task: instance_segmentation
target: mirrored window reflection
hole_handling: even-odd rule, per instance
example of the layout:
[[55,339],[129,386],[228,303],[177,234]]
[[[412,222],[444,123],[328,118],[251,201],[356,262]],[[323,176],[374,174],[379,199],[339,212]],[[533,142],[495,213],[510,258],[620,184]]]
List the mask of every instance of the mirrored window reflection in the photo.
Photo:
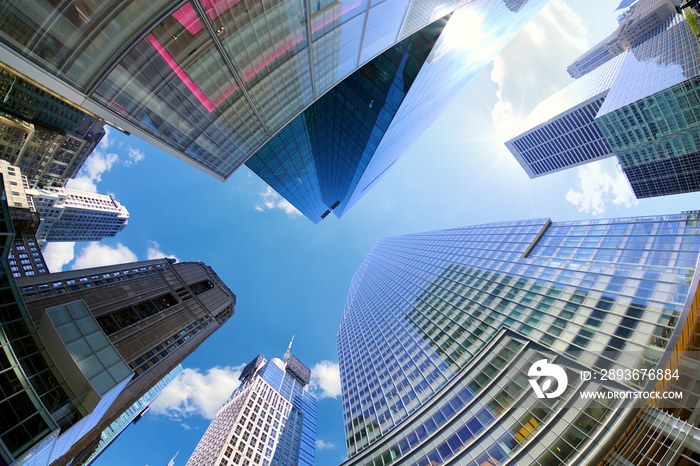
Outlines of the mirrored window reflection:
[[83,90],[87,89],[101,71],[140,31],[157,18],[171,3],[167,0],[107,1],[55,2],[34,0],[5,2],[0,7],[0,35],[22,53],[39,59],[42,65]]
[[359,56],[360,42],[365,15],[359,15],[337,28],[336,28],[314,41],[313,46],[314,68],[317,95],[321,94],[355,70]]
[[211,123],[197,138],[187,151],[196,157],[198,161],[225,176],[229,175],[244,162],[247,157],[267,139],[267,135],[245,99],[238,99],[218,118]]
[[275,132],[313,100],[307,26],[303,1],[280,2],[267,0],[217,1],[211,0],[205,3],[208,16],[232,63],[242,80],[261,116],[271,132]]
[[[257,135],[264,130],[224,62],[191,5],[187,3],[160,24],[126,56],[97,89],[95,97],[112,110],[123,115],[146,131],[193,156],[194,159],[223,176],[228,176],[259,143]],[[219,141],[223,144],[217,148],[213,146],[212,141]],[[224,115],[222,121],[216,121]]]
[[402,39],[417,31],[426,25],[431,17],[435,7],[435,0],[413,0],[410,5],[407,13],[401,28],[400,38]]
[[382,3],[374,7],[370,8],[364,33],[360,62],[361,64],[366,62],[387,48],[396,41],[404,14],[408,5],[408,0],[393,0],[391,1]]
[[367,8],[368,0],[342,0],[338,1],[320,0],[311,0],[310,3],[311,14],[310,19],[312,34],[312,39],[315,41],[324,35],[329,33],[335,30],[343,24],[360,15],[364,16]]

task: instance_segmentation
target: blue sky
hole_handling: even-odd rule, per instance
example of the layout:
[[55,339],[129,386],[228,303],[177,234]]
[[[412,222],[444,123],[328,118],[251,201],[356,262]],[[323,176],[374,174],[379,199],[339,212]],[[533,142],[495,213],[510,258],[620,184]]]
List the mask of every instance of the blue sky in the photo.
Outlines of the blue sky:
[[343,426],[337,369],[336,336],[351,277],[375,241],[382,237],[496,221],[547,216],[555,220],[670,213],[698,208],[700,193],[636,201],[613,159],[530,180],[502,144],[537,103],[571,81],[564,68],[578,55],[610,33],[616,25],[612,12],[618,0],[552,1],[472,83],[389,172],[386,177],[340,220],[331,215],[316,226],[301,216],[244,166],[224,184],[132,136],[112,131],[69,186],[113,194],[130,212],[129,225],[116,238],[98,243],[50,243],[45,256],[53,271],[169,256],[185,261],[201,261],[211,266],[237,295],[236,315],[182,364],[187,370],[139,423],[131,427],[96,461],[97,466],[121,465],[164,465],[178,452],[175,465],[184,465],[219,406],[234,390],[241,367],[262,352],[267,357],[282,357],[291,336],[295,335],[293,351],[313,372],[313,390],[319,398],[317,465],[336,465],[345,458]]

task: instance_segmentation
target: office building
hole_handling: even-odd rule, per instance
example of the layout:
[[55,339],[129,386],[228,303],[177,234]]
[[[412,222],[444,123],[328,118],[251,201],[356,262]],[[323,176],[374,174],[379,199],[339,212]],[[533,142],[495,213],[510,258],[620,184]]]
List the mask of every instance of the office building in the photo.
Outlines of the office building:
[[[8,274],[2,287],[5,301],[2,315],[3,345],[9,345],[5,375],[14,377],[3,389],[0,455],[6,463],[41,465],[66,465],[75,457],[86,458],[94,450],[101,433],[127,409],[170,372],[233,314],[235,297],[210,268],[200,263],[174,263],[165,259],[16,278]],[[6,235],[6,251],[12,239],[11,227]],[[22,397],[13,395],[21,389]]]
[[27,178],[19,170],[3,160],[0,160],[0,172],[3,180],[5,197],[9,214],[12,221],[14,232],[14,238],[7,258],[10,271],[14,277],[29,276],[48,272],[40,247],[35,235],[39,225],[40,219],[34,205],[33,198],[27,194],[29,190]]
[[188,461],[186,466],[231,466],[236,465],[285,466],[314,464],[316,429],[316,401],[307,388],[310,378],[310,370],[290,352],[291,343],[283,359],[273,358],[267,361],[261,353],[245,367],[240,376],[241,384],[216,415]]
[[98,241],[104,238],[113,237],[125,228],[128,222],[129,214],[126,208],[119,203],[112,195],[105,195],[75,190],[68,188],[47,187],[27,190],[28,194],[32,197],[41,221],[36,233],[37,238],[42,246],[49,241]]
[[668,19],[676,14],[675,6],[680,4],[681,0],[640,0],[628,8],[616,30],[609,36],[584,53],[567,67],[567,72],[574,78],[579,78],[592,71],[602,64],[646,40],[651,34],[665,23]]
[[76,457],[71,464],[83,464],[87,466],[93,463],[106,448],[110,446],[127,427],[138,422],[149,409],[152,403],[170,383],[174,381],[184,370],[181,365],[179,365],[158,382],[105,429],[97,440],[99,442],[96,449],[84,462],[79,458]]
[[531,179],[615,155],[595,119],[618,74],[624,58],[619,56],[574,82],[537,105],[521,124],[517,131],[517,136],[504,143]]
[[0,92],[4,98],[0,102],[0,111],[14,116],[30,124],[35,124],[62,134],[66,134],[79,138],[87,137],[96,119],[54,95],[40,88],[8,69],[0,67]]
[[[384,239],[375,244],[354,276],[337,336],[348,459],[343,465],[514,464],[600,464],[685,464],[681,457],[697,458],[700,451],[697,441],[698,353],[680,352],[697,344],[700,231],[700,211],[665,216],[560,222],[543,219],[496,223]],[[603,370],[680,370],[679,380],[671,380],[686,396],[679,402],[642,406],[630,399],[580,396],[580,392],[621,391],[634,394],[659,388],[656,380],[604,380]],[[542,361],[559,367],[565,383],[558,382],[552,396],[536,397],[532,376]],[[634,459],[634,454],[657,458],[654,463]],[[596,377],[581,377],[583,371],[595,372]]]
[[505,144],[532,178],[615,154],[637,198],[643,198],[700,191],[700,138],[699,133],[700,97],[697,91],[700,62],[698,42],[681,15],[669,19],[643,42],[611,60],[576,81],[538,106],[526,120],[516,136]]
[[6,68],[0,67],[0,95],[4,96],[0,104],[0,157],[21,169],[23,174],[27,176],[31,187],[46,186],[63,187],[67,180],[74,177],[88,156],[95,148],[105,134],[102,122],[32,84]]
[[697,39],[690,31],[682,15],[677,15],[665,30],[636,47],[626,56],[616,83],[601,107],[595,121],[608,140],[637,198],[644,198],[700,191],[700,94],[699,90],[700,74],[700,59]]
[[304,2],[192,0],[175,4],[166,1],[106,2],[88,10],[78,1],[68,1],[56,6],[39,5],[27,0],[0,6],[0,45],[6,67],[57,93],[92,114],[151,143],[223,181],[244,163],[315,224],[332,212],[339,217],[366,193],[468,83],[544,5],[545,0],[407,1],[375,2]]
[[[27,178],[17,167],[11,165],[4,160],[0,160],[0,170],[5,180],[5,190],[9,208],[18,234],[17,241],[26,236],[18,233],[25,232],[35,236],[35,240],[41,247],[48,241],[98,241],[104,238],[113,237],[127,225],[129,216],[128,210],[111,196],[59,187],[30,188]],[[20,218],[25,219],[21,226],[18,222]]]

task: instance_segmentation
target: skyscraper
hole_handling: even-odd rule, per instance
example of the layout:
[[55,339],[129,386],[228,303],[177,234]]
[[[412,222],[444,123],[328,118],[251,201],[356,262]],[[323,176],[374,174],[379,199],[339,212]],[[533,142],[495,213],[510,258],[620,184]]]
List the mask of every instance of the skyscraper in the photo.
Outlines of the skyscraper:
[[[3,385],[2,421],[0,425],[1,455],[6,463],[18,462],[36,465],[65,465],[75,456],[87,457],[82,450],[92,451],[104,430],[232,316],[236,298],[210,268],[200,263],[175,263],[164,259],[72,271],[14,278],[5,274],[5,284],[0,284],[6,297],[2,315],[3,345],[8,345],[9,372],[3,371],[8,378],[7,386]],[[25,395],[15,395],[20,388]]]
[[[564,222],[542,219],[490,224],[383,239],[374,246],[353,277],[338,336],[338,345],[348,460],[345,464],[400,465],[454,464],[469,465],[498,464],[597,464],[607,456],[611,464],[646,464],[633,455],[669,455],[667,464],[680,464],[669,459],[700,454],[691,432],[697,432],[697,354],[680,352],[697,344],[700,211],[664,216]],[[681,401],[642,405],[631,400],[594,394],[612,391],[635,394],[659,388],[656,379],[602,377],[606,372],[679,369],[679,379],[661,381],[684,393]],[[533,370],[543,362],[560,367],[565,383],[558,382],[556,396],[539,398],[533,388]],[[625,432],[632,423],[638,430]],[[581,392],[595,393],[587,399]]]
[[311,371],[290,352],[291,342],[283,360],[276,358],[267,361],[261,353],[243,369],[240,377],[241,384],[216,415],[188,461],[186,466],[216,466],[251,465],[270,466],[314,465],[316,430],[316,400],[307,390]]
[[639,44],[645,40],[658,28],[672,16],[676,14],[674,7],[682,2],[679,0],[641,0],[629,7],[618,27],[613,33],[583,54],[567,67],[567,71],[573,78],[579,78],[588,73],[607,61]]
[[[511,140],[506,145],[531,178],[615,154],[636,196],[642,198],[700,191],[700,96],[697,89],[700,72],[700,58],[697,39],[691,32],[682,16],[675,14],[634,47],[599,66],[538,106]],[[634,7],[655,3],[639,1]]]
[[252,1],[192,0],[175,5],[163,1],[105,2],[88,11],[78,0],[50,6],[24,0],[0,6],[0,46],[6,66],[113,124],[148,141],[223,181],[245,163],[314,223],[333,213],[340,216],[369,190],[454,97],[542,7],[546,0],[446,0],[309,2],[268,0]]
[[0,157],[20,168],[32,187],[43,186],[53,186],[64,187],[66,180],[74,177],[88,156],[95,148],[105,134],[102,122],[34,85],[7,69],[0,67],[0,92],[3,98],[0,102],[0,136],[3,140],[0,150]]
[[138,400],[121,414],[117,419],[105,429],[97,440],[98,442],[96,449],[84,462],[78,458],[74,459],[72,464],[82,464],[88,466],[94,462],[105,449],[110,446],[127,427],[133,423],[135,424],[148,410],[152,402],[161,394],[163,390],[181,374],[185,370],[179,365],[159,381]]
[[97,241],[109,237],[113,237],[125,228],[128,222],[129,214],[126,208],[122,205],[111,195],[105,195],[67,188],[47,187],[26,191],[32,198],[41,222],[36,233],[36,237],[42,245],[49,241]]

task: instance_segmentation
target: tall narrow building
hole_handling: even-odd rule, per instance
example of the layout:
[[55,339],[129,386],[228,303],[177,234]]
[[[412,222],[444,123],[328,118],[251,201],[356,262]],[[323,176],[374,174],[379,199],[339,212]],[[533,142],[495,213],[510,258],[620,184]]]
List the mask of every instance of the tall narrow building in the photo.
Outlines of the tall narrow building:
[[315,454],[316,424],[316,400],[307,389],[310,378],[310,370],[288,350],[283,359],[273,358],[267,361],[261,353],[243,369],[240,378],[241,384],[216,415],[188,461],[187,466],[271,466],[313,465]]
[[124,130],[138,136],[223,181],[244,163],[315,224],[332,213],[340,217],[374,186],[423,131],[544,5],[547,0],[401,0],[384,2],[280,1],[271,0],[245,1],[190,0],[175,4],[165,1],[124,3],[114,0],[86,9],[79,0],[40,6],[30,0],[23,0],[0,5],[0,48],[5,66]]
[[[13,416],[3,416],[0,426],[1,456],[6,463],[61,466],[70,463],[74,457],[85,458],[93,451],[102,432],[232,316],[236,297],[211,269],[202,263],[174,263],[166,259],[161,259],[72,271],[14,278],[6,275],[10,282],[0,286],[7,295],[5,311],[0,316],[7,340],[1,342],[12,350],[6,353],[17,359],[7,364],[18,383],[4,387],[3,413],[15,412]],[[25,397],[11,396],[20,387],[27,393]],[[2,265],[8,267],[6,257]]]
[[[564,222],[543,219],[496,223],[383,239],[374,246],[353,278],[337,338],[348,458],[344,465],[511,464],[648,464],[683,465],[700,454],[694,435],[700,432],[696,406],[699,356],[688,350],[698,343],[700,211],[664,216]],[[634,398],[669,391],[682,396],[639,403]],[[539,380],[546,374],[556,376],[557,382]]]

